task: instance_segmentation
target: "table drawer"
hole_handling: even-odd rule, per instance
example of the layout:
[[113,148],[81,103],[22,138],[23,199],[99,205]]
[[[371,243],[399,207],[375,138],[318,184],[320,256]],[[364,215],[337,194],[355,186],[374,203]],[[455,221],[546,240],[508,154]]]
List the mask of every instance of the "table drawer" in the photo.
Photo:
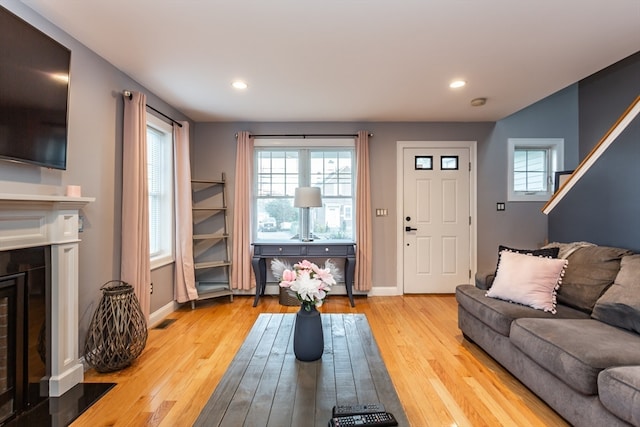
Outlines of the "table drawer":
[[254,254],[264,256],[295,256],[302,255],[302,248],[299,246],[283,245],[279,245],[256,245],[254,248]]
[[307,248],[307,254],[310,256],[345,256],[349,254],[349,250],[353,246],[345,245],[309,245]]

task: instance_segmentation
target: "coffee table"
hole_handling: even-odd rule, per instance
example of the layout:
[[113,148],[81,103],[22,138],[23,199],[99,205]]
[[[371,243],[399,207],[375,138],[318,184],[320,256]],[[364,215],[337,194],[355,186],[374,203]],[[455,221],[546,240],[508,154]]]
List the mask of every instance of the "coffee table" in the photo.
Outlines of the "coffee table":
[[295,314],[260,314],[242,346],[193,426],[320,426],[325,427],[331,417],[332,407],[337,404],[357,404],[380,403],[395,416],[400,426],[409,426],[408,421],[383,361],[364,314],[321,314],[322,318],[325,346],[322,358],[314,362],[300,362],[294,358],[292,343]]

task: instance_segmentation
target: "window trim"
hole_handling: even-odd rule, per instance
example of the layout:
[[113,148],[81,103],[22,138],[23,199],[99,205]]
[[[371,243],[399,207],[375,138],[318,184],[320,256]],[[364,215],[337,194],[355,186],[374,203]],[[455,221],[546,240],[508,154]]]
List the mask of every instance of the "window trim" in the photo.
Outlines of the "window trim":
[[163,221],[163,223],[168,222],[170,226],[170,232],[168,250],[164,250],[154,256],[150,254],[150,267],[152,271],[175,262],[175,196],[174,163],[173,159],[174,155],[174,144],[173,127],[155,115],[147,114],[147,121],[146,126],[154,129],[166,135],[169,140],[170,147],[168,151],[170,152],[170,157],[168,161],[171,165],[170,170],[170,176],[165,178],[169,182],[170,192],[168,196],[171,206],[167,221]]
[[[547,202],[553,194],[555,174],[556,171],[564,170],[564,138],[508,138],[508,167],[507,176],[508,190],[507,199],[511,202],[517,201],[524,202]],[[514,153],[517,149],[542,149],[549,150],[550,156],[547,175],[548,183],[547,192],[538,192],[532,193],[518,192],[514,190]]]

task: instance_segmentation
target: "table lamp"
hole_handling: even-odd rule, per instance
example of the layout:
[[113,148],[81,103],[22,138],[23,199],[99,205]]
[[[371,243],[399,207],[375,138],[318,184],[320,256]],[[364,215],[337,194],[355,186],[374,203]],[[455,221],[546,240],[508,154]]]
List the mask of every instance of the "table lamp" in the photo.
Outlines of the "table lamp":
[[310,232],[310,207],[322,207],[321,192],[319,187],[299,187],[295,189],[294,202],[294,207],[298,207],[302,209],[301,217],[300,237],[302,241],[313,241]]

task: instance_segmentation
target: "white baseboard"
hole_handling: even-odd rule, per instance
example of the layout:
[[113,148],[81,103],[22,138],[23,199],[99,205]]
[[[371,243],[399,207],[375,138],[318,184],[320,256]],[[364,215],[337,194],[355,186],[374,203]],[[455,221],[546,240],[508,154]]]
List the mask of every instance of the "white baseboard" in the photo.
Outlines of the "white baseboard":
[[154,312],[150,314],[149,319],[148,330],[154,327],[164,320],[170,314],[178,309],[180,305],[175,301],[171,301],[164,306]]
[[370,291],[368,292],[368,296],[374,297],[375,296],[398,296],[404,294],[395,286],[375,286],[377,287],[372,287]]

